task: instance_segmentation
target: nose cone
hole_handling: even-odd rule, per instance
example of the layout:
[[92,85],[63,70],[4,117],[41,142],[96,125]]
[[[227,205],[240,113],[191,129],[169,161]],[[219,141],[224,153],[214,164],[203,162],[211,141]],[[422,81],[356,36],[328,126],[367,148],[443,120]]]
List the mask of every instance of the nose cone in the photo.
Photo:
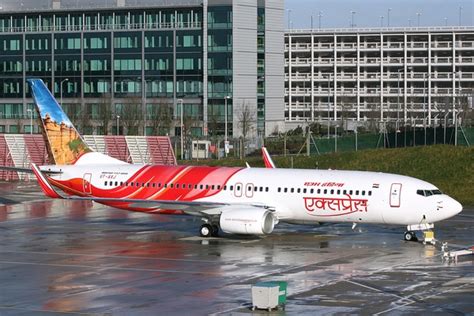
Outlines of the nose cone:
[[450,217],[454,216],[458,214],[462,211],[463,207],[459,202],[454,199],[450,197],[448,197],[447,206],[448,204],[447,210],[451,215]]

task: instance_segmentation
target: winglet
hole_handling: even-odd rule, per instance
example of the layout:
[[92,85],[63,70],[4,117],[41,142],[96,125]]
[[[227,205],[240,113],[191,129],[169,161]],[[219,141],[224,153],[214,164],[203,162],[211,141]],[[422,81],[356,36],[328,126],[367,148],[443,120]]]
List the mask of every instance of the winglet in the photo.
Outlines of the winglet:
[[34,173],[41,188],[45,195],[51,198],[62,198],[53,188],[50,183],[49,183],[36,165],[32,163],[32,167],[33,173]]
[[265,147],[262,147],[262,154],[264,163],[266,168],[276,168],[276,167],[267,150]]

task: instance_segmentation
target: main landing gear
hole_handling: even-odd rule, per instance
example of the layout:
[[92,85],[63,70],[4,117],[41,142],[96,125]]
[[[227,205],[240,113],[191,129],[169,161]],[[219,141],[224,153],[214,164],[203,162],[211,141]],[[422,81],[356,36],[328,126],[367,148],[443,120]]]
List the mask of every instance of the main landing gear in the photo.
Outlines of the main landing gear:
[[405,232],[404,236],[404,240],[407,241],[414,241],[414,242],[418,241],[418,239],[415,232],[413,231],[408,231],[406,232]]
[[207,238],[210,237],[218,237],[219,230],[219,226],[215,224],[206,223],[200,226],[200,236],[203,237]]

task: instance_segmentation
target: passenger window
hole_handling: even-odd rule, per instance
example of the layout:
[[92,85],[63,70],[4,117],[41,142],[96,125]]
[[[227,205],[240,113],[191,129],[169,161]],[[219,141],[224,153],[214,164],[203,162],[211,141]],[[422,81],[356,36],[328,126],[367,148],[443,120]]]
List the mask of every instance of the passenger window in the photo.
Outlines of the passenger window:
[[211,188],[213,191],[215,189],[215,185],[212,185]]
[[265,190],[265,192],[269,192],[269,187],[266,187]]
[[233,185],[231,185],[229,189],[231,191],[233,191]]
[[263,189],[265,188],[261,187],[259,189],[260,192],[263,192]]
[[165,183],[164,186],[164,188],[167,188],[168,186],[169,185]]
[[278,186],[277,192],[280,193],[281,192],[281,188],[279,187]]
[[299,188],[297,188],[297,193],[300,193],[301,189]]
[[118,182],[116,180],[115,182],[115,186],[118,186]]
[[202,190],[203,190],[204,187],[202,183],[200,186],[201,191]]
[[344,195],[348,194],[346,192],[348,191],[344,190],[343,191],[343,195]]
[[161,183],[158,183],[158,187],[161,188]]
[[356,190],[355,193],[355,195],[359,195],[359,190]]
[[221,188],[221,186],[219,185],[217,185],[217,189],[220,190]]
[[227,186],[225,184],[223,187],[224,192],[226,189],[227,191]]
[[318,189],[317,192],[317,194],[320,194],[321,193],[321,189]]
[[287,193],[288,191],[288,189],[286,188],[284,188],[284,193]]
[[350,190],[349,193],[349,195],[353,195],[353,190]]
[[365,196],[365,191],[363,189],[362,193],[362,196]]
[[331,195],[334,194],[334,190],[331,190],[330,193]]
[[339,189],[338,191],[337,189],[337,193],[339,196],[341,191]]
[[370,192],[369,190],[368,195],[371,196],[372,194],[371,190]]
[[209,189],[209,185],[206,184],[205,187],[207,191]]
[[307,189],[305,187],[303,190],[303,193],[306,193],[307,191]]
[[147,183],[146,186],[149,187],[150,187],[150,183]]
[[324,189],[324,194],[327,194],[327,189]]
[[107,181],[105,181],[104,184],[104,186],[107,186]]
[[310,190],[311,195],[312,194],[314,193],[314,189],[312,187]]
[[290,191],[292,193],[294,193],[294,188],[291,188]]

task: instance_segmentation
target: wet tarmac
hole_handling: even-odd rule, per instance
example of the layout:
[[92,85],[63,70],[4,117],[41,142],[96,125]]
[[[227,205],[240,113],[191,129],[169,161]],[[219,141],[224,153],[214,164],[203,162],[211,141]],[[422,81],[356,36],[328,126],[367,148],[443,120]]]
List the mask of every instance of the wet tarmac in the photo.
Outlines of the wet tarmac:
[[[282,280],[288,282],[288,299],[285,311],[272,312],[273,315],[356,314],[466,314],[474,312],[474,260],[470,259],[454,263],[443,262],[441,250],[432,246],[402,241],[403,227],[362,225],[352,231],[350,223],[315,227],[288,225],[278,225],[273,235],[262,238],[244,238],[233,236],[206,240],[196,237],[200,223],[199,219],[183,216],[161,216],[127,212],[89,203],[45,199],[35,184],[0,183],[0,315],[48,315],[71,314],[124,315],[235,315],[268,314],[263,311],[251,311],[251,286],[259,281]],[[454,245],[474,245],[474,210],[466,210],[456,217],[436,225],[436,238]]]

